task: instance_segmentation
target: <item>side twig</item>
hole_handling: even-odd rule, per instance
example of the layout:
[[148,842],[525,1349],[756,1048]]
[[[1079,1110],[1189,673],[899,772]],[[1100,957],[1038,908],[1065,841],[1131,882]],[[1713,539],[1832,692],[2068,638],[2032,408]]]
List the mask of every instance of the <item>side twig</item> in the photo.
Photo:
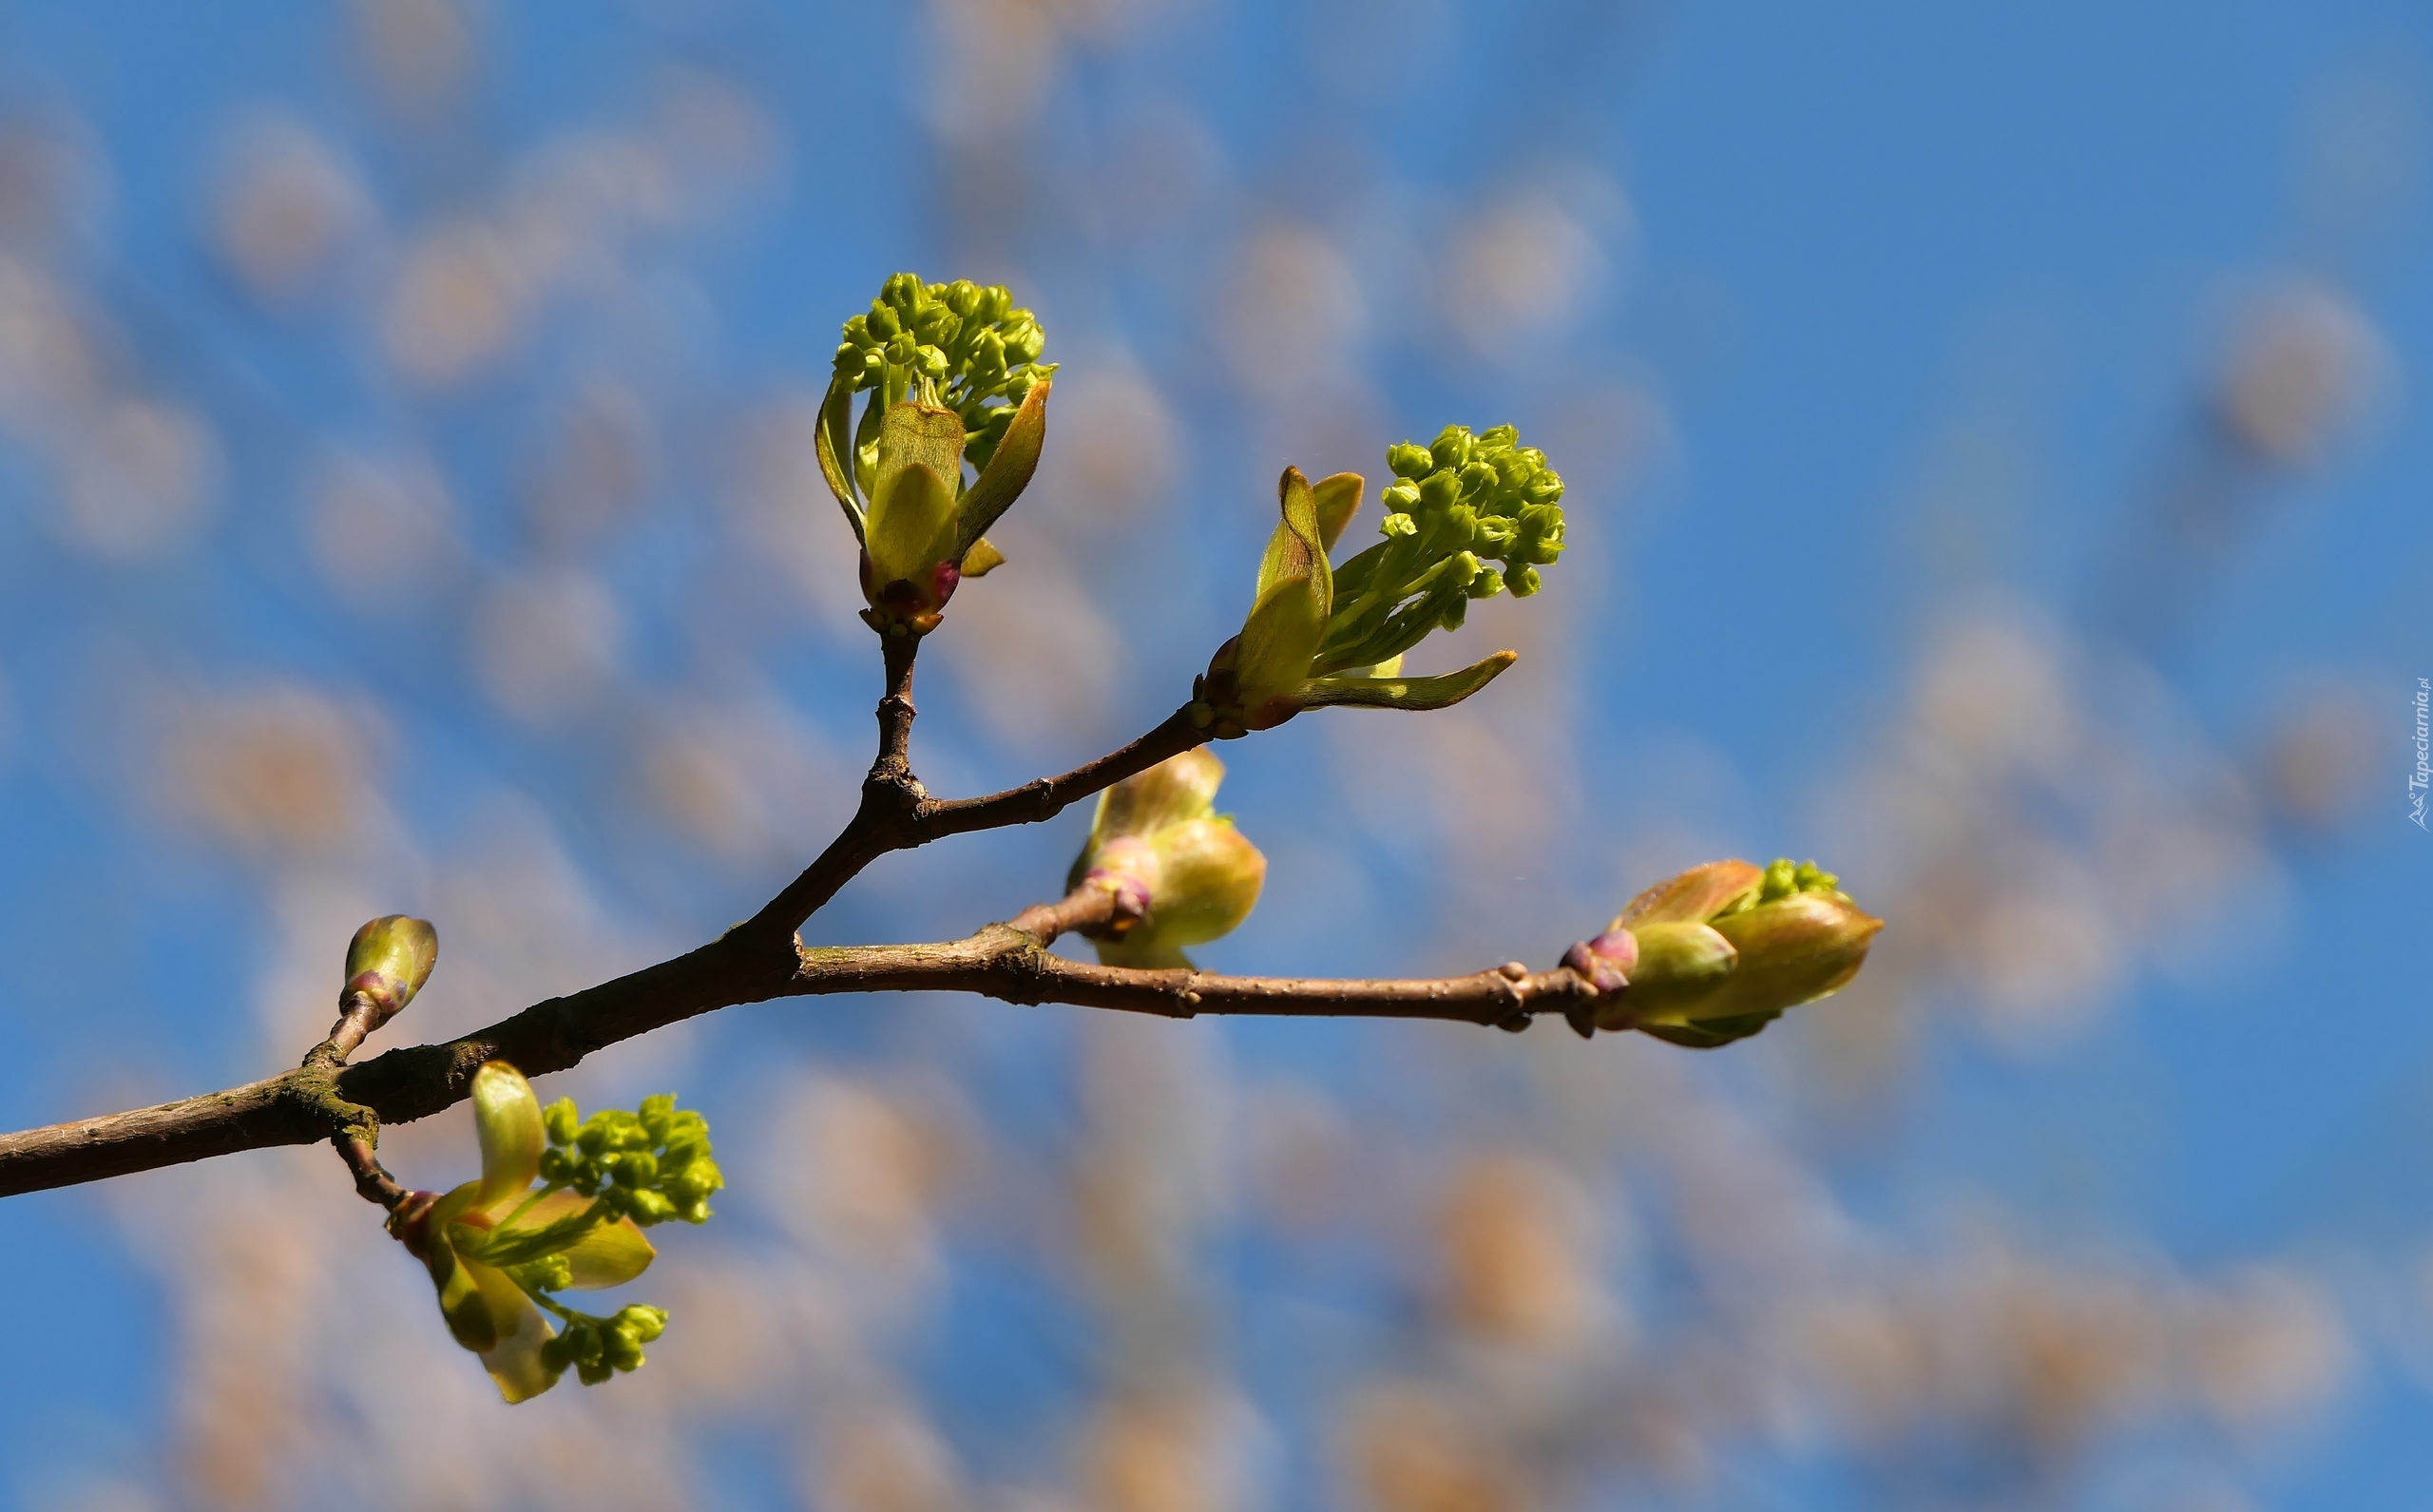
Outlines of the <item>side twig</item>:
[[376,1154],[378,1120],[372,1109],[347,1101],[337,1090],[335,1078],[350,1055],[385,1018],[378,1005],[366,993],[352,990],[342,999],[340,1016],[324,1041],[308,1052],[297,1071],[290,1074],[297,1081],[291,1099],[331,1127],[330,1140],[354,1177],[357,1193],[365,1198],[393,1212],[409,1195],[378,1160]]

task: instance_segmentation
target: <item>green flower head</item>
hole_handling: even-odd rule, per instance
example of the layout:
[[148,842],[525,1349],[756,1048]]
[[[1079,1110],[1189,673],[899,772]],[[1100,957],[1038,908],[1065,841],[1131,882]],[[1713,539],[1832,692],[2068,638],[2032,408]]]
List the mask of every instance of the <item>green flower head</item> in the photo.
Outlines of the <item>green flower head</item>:
[[1796,865],[1785,857],[1762,869],[1735,858],[1696,867],[1640,893],[1597,939],[1573,946],[1564,962],[1599,988],[1596,1027],[1635,1028],[1686,1047],[1711,1048],[1757,1033],[1789,1008],[1836,992],[1857,975],[1884,921],[1860,910],[1838,887],[1839,878],[1810,862]]
[[1194,716],[1221,737],[1270,727],[1308,708],[1340,704],[1423,710],[1446,707],[1475,693],[1517,659],[1504,651],[1455,673],[1414,679],[1401,676],[1402,657],[1433,631],[1460,627],[1469,602],[1507,591],[1523,598],[1540,588],[1539,566],[1554,562],[1562,549],[1561,481],[1538,450],[1520,447],[1510,426],[1474,435],[1465,427],[1448,427],[1429,448],[1403,442],[1387,454],[1397,480],[1384,490],[1380,540],[1334,568],[1327,558],[1359,506],[1366,482],[1357,474],[1337,474],[1312,486],[1297,469],[1287,469],[1280,487],[1281,521],[1265,553],[1253,607],[1240,635],[1220,648],[1196,691]]
[[[816,436],[821,469],[861,545],[860,569],[869,622],[883,634],[925,634],[935,625],[961,578],[981,576],[1004,560],[982,535],[1025,489],[1037,467],[1055,365],[1039,362],[1044,335],[1031,312],[1014,307],[1007,289],[963,281],[930,285],[907,272],[889,277],[868,313],[846,320]],[[853,398],[868,393],[856,421]]]
[[658,1337],[666,1316],[659,1308],[629,1307],[604,1319],[580,1312],[555,1300],[554,1292],[618,1286],[642,1274],[656,1255],[642,1229],[678,1216],[698,1223],[708,1218],[707,1196],[723,1186],[699,1113],[675,1111],[672,1098],[646,1099],[639,1113],[603,1112],[581,1123],[568,1099],[543,1109],[526,1077],[506,1062],[491,1061],[477,1071],[470,1090],[483,1169],[480,1178],[445,1194],[414,1193],[392,1215],[391,1229],[429,1269],[451,1338],[479,1356],[508,1404],[547,1391],[571,1365],[587,1385],[642,1365],[641,1345]]

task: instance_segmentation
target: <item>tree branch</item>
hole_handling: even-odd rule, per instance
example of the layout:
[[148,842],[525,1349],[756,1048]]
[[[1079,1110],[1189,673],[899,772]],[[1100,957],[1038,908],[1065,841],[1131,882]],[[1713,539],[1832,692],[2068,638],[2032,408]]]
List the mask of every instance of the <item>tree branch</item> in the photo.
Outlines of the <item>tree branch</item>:
[[1521,1029],[1538,1012],[1568,1013],[1596,998],[1596,990],[1566,967],[1537,973],[1516,964],[1457,977],[1429,979],[1332,979],[1229,976],[1184,968],[1152,969],[1090,965],[1050,954],[1039,941],[1008,925],[993,925],[964,941],[936,945],[805,949],[803,970],[789,992],[796,996],[850,991],[961,990],[1025,1005],[1058,1003],[1185,1018],[1207,1014],[1315,1017],[1367,1017],[1450,1021]]
[[877,755],[865,779],[854,816],[816,859],[737,931],[757,938],[783,941],[829,901],[844,885],[882,854],[921,843],[910,836],[910,820],[929,795],[910,767],[910,728],[917,714],[911,694],[919,638],[882,637],[887,691],[875,709],[879,732]]
[[391,1207],[403,1192],[374,1155],[378,1126],[428,1118],[465,1099],[482,1062],[504,1059],[532,1078],[572,1066],[594,1050],[720,1007],[783,997],[868,991],[962,990],[1021,1004],[1060,1002],[1181,1018],[1206,1012],[1449,1019],[1523,1028],[1536,1012],[1563,1011],[1581,1026],[1596,990],[1567,968],[1535,974],[1517,964],[1464,977],[1405,982],[1240,977],[1082,965],[1045,948],[1060,933],[1109,924],[1118,903],[1103,890],[1082,890],[955,943],[806,949],[795,930],[875,858],[949,835],[1035,822],[1209,738],[1182,710],[1124,747],[1064,774],[978,798],[933,800],[911,771],[910,748],[916,638],[883,639],[887,688],[877,707],[878,749],[854,816],[814,863],[747,922],[696,950],[566,997],[551,999],[457,1041],[393,1050],[359,1064],[345,1063],[370,1026],[352,1007],[298,1069],[232,1089],[138,1110],[0,1136],[0,1196],[82,1183],[252,1149],[331,1139],[366,1197]]
[[911,694],[916,638],[888,637],[884,639],[889,691],[876,709],[880,731],[879,753],[864,782],[860,805],[845,829],[813,863],[740,928],[757,937],[780,939],[797,929],[849,881],[884,853],[916,848],[950,835],[1044,821],[1072,804],[1210,738],[1182,709],[1125,746],[1066,773],[977,798],[935,800],[914,774],[910,763],[910,730],[916,714]]
[[1070,772],[981,797],[923,803],[914,818],[917,845],[954,834],[1044,821],[1073,803],[1179,754],[1208,742],[1210,732],[1194,724],[1185,708],[1123,747]]
[[[1014,924],[993,924],[964,940],[947,943],[790,949],[774,957],[738,931],[689,954],[568,997],[549,1000],[457,1041],[395,1050],[336,1073],[335,1094],[392,1125],[431,1116],[468,1097],[472,1075],[486,1060],[505,1059],[531,1077],[570,1067],[594,1050],[720,1007],[779,997],[877,991],[960,991],[1024,1005],[1056,1002],[1183,1018],[1203,1014],[1385,1017],[1456,1021],[1520,1028],[1537,1012],[1571,1012],[1595,999],[1594,989],[1566,967],[1533,973],[1516,964],[1460,977],[1401,981],[1250,977],[1087,965],[1051,954],[1045,947],[1058,933],[1104,922],[1113,906],[1105,892],[1078,892],[1063,901],[1025,910]],[[332,1137],[331,1122],[316,1097],[329,1086],[304,1066],[280,1077],[177,1102],[0,1137],[0,1196],[73,1184],[261,1147],[313,1142]]]

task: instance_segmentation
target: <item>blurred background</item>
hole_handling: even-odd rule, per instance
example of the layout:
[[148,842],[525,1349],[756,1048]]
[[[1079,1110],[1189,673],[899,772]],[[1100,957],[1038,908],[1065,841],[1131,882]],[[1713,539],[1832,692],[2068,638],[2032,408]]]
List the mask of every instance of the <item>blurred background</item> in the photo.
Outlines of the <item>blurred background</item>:
[[[1649,881],[1705,858],[1817,856],[1888,927],[1858,986],[1728,1051],[1399,1024],[1165,1022],[949,999],[818,1000],[729,1009],[544,1081],[589,1105],[671,1088],[711,1117],[734,1186],[632,1292],[675,1314],[644,1372],[507,1410],[326,1149],[272,1151],[0,1204],[10,1368],[0,1387],[0,1505],[61,1512],[187,1508],[795,1507],[833,1512],[1529,1512],[1529,1508],[2332,1510],[2404,1505],[2433,1475],[2433,945],[2423,923],[2433,840],[2407,820],[2418,680],[2433,673],[2433,448],[2410,394],[2433,357],[2426,190],[2433,19],[2400,0],[1801,6],[1734,0],[931,0],[923,4],[16,1],[0,10],[0,1114],[14,1128],[218,1087],[289,1066],[326,1030],[350,930],[397,909],[438,922],[441,969],[384,1044],[444,1038],[705,940],[790,878],[850,812],[879,686],[845,529],[819,484],[810,436],[837,327],[896,268],[1012,283],[1063,362],[1044,473],[997,536],[1011,565],[958,596],[923,665],[918,768],[934,791],[971,794],[1076,764],[1161,718],[1244,612],[1281,465],[1383,475],[1388,443],[1510,421],[1567,476],[1571,549],[1533,601],[1495,600],[1414,665],[1523,653],[1489,694],[1440,717],[1330,713],[1226,747],[1226,806],[1273,861],[1261,909],[1201,963],[1236,970],[1409,975],[1555,959]],[[881,862],[808,928],[814,943],[954,937],[1054,893],[1088,823],[1083,812]],[[383,1142],[409,1184],[446,1187],[475,1162],[464,1108]]]

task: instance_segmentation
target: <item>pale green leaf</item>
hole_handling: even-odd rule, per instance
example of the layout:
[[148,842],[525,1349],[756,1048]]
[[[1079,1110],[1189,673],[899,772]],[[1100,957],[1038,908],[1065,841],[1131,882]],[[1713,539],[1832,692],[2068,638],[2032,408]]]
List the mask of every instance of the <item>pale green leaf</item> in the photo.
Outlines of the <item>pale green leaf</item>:
[[841,374],[833,382],[822,407],[815,431],[815,450],[821,472],[853,530],[857,545],[865,542],[866,527],[863,508],[845,469],[852,452],[850,427],[853,391],[849,379]]
[[1517,660],[1517,653],[1503,650],[1461,671],[1426,678],[1365,678],[1336,677],[1307,679],[1295,696],[1304,708],[1333,706],[1377,707],[1420,711],[1441,709],[1459,702],[1480,690]]
[[1317,483],[1312,489],[1315,519],[1322,551],[1331,552],[1360,507],[1366,481],[1360,474],[1346,472],[1332,475]]
[[476,1130],[482,1159],[482,1175],[474,1205],[486,1213],[509,1200],[519,1200],[537,1177],[541,1156],[547,1143],[539,1102],[527,1080],[514,1067],[502,1060],[486,1062],[474,1075],[471,1090]]
[[983,533],[1008,508],[1028,484],[1036,469],[1044,440],[1045,409],[1053,380],[1044,379],[1032,385],[989,460],[964,497],[957,554],[959,558],[976,547]]

